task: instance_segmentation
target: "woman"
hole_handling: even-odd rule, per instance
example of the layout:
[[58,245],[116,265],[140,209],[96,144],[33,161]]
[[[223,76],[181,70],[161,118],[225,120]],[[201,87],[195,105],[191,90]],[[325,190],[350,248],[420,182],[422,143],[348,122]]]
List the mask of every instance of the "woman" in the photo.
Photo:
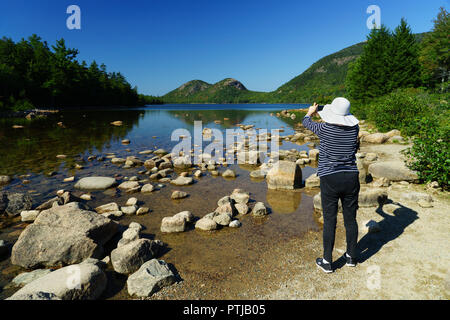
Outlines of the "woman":
[[[327,273],[333,272],[332,265],[332,253],[334,245],[338,206],[338,199],[342,202],[344,222],[346,233],[347,249],[345,256],[348,266],[356,266],[357,253],[356,249],[358,234],[358,228],[356,220],[356,214],[358,207],[358,196],[360,188],[358,171],[355,154],[359,148],[358,134],[359,130],[359,121],[350,113],[350,103],[347,99],[339,97],[333,100],[331,104],[325,105],[322,111],[318,111],[318,106],[315,102],[309,109],[303,120],[303,125],[317,135],[320,140],[318,169],[317,174],[320,178],[321,199],[323,214],[323,243],[324,257],[316,259],[317,266]],[[317,112],[325,123],[317,123],[310,119]]]

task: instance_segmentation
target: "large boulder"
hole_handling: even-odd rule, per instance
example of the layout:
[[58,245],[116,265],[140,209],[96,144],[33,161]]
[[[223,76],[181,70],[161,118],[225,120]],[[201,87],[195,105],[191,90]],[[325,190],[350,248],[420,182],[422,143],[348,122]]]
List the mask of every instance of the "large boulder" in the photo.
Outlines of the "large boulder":
[[294,189],[301,186],[302,182],[302,172],[300,166],[294,162],[286,161],[278,161],[268,173],[266,179],[269,189]]
[[81,179],[75,184],[75,188],[85,190],[104,190],[109,188],[115,186],[117,182],[115,178],[107,177],[86,177]]
[[118,229],[118,225],[113,221],[94,212],[82,209],[79,203],[73,202],[66,205],[52,208],[41,212],[33,224],[26,227],[13,247],[11,254],[11,262],[28,269],[43,266],[47,267],[62,266],[78,263],[90,257],[101,257],[103,253],[103,245],[114,236]]
[[22,211],[26,210],[30,210],[32,207],[32,198],[28,194],[18,193],[0,192],[0,215],[5,213],[9,216],[15,216],[19,215]]
[[58,298],[62,300],[93,300],[99,298],[106,287],[107,279],[105,274],[99,266],[88,262],[67,266],[47,274],[31,282],[26,285],[7,300],[51,300],[49,298]]
[[147,239],[138,239],[127,244],[119,247],[115,249],[111,252],[111,262],[113,267],[116,272],[123,274],[130,274],[138,270],[143,263],[153,258],[157,255],[161,245],[161,241],[155,241]]
[[377,144],[381,144],[385,142],[389,139],[389,136],[383,133],[372,133],[374,134],[369,134],[364,136],[362,139],[365,142]]
[[382,162],[377,162],[369,165],[368,172],[375,178],[385,178],[391,181],[414,181],[418,179],[417,174],[413,171],[406,167],[405,163],[402,161],[386,161]]
[[139,268],[139,270],[129,276],[127,282],[128,293],[132,296],[133,295],[141,297],[148,297],[162,288],[170,285],[176,282],[176,278],[173,272],[169,268],[166,262],[161,260],[153,259],[146,262]]

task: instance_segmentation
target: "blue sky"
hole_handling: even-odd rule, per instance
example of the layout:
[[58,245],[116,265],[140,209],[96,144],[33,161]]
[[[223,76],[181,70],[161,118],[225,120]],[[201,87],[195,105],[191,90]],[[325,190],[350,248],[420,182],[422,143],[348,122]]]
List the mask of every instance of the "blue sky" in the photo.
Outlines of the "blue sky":
[[[372,4],[380,6],[382,23],[393,29],[404,16],[415,32],[425,32],[432,28],[432,22],[442,5],[449,11],[449,0],[382,0],[311,1],[289,0],[176,0],[148,0],[144,1],[98,0],[17,0],[11,1],[1,0],[0,5],[0,36],[7,36],[16,41],[35,33],[51,44],[60,38],[65,38],[68,46],[80,49],[79,60],[96,61],[107,65],[109,71],[121,71],[131,84],[138,86],[139,91],[146,94],[162,95],[192,79],[199,79],[212,83],[231,77],[238,79],[250,90],[271,91],[299,74],[320,58],[351,45],[365,40],[368,33],[366,21],[369,16],[365,11]],[[74,4],[81,8],[81,30],[68,30],[66,26],[67,7]]]

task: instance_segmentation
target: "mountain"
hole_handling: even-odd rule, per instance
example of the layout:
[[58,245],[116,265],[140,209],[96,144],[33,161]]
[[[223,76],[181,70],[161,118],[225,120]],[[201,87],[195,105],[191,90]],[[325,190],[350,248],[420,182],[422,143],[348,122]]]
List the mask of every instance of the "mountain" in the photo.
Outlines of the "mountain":
[[[363,51],[364,42],[361,42],[324,57],[317,61],[301,74],[284,84],[274,91],[270,92],[260,92],[248,90],[242,83],[235,79],[227,78],[214,84],[210,84],[200,80],[189,81],[178,88],[163,96],[162,99],[167,103],[309,103],[316,100],[318,103],[329,102],[333,98],[340,95],[345,95],[345,80],[347,73],[349,64],[360,56]],[[421,42],[425,33],[415,35],[418,42]]]
[[193,80],[186,83],[165,95],[161,98],[166,102],[173,103],[236,103],[249,100],[253,95],[266,94],[262,92],[256,92],[248,90],[240,81],[232,78],[227,78],[214,84],[210,84],[200,80]]

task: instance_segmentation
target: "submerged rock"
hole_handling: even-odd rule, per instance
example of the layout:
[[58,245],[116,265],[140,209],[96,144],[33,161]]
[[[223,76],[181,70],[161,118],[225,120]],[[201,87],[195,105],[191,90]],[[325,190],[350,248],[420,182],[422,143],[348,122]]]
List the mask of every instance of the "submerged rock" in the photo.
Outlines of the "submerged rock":
[[116,179],[109,177],[86,177],[81,179],[75,184],[75,188],[83,190],[103,190],[107,189],[116,185]]
[[257,202],[254,207],[252,211],[252,214],[255,216],[262,216],[267,215],[267,210],[263,202]]
[[192,184],[194,182],[192,177],[185,177],[179,176],[175,179],[170,181],[170,183],[174,185],[181,186]]
[[5,213],[9,216],[15,216],[19,215],[23,211],[32,209],[32,198],[28,194],[18,193],[0,192],[0,215]]
[[181,191],[177,191],[179,190],[175,191],[174,191],[171,196],[171,199],[182,199],[187,197],[188,195],[188,193]]

